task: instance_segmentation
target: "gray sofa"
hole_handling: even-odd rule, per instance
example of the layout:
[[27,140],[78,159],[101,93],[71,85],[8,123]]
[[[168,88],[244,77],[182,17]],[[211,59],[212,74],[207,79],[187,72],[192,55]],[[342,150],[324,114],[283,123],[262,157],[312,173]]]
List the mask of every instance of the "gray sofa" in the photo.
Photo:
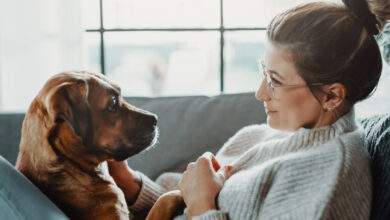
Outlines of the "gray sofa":
[[[156,177],[161,173],[167,171],[182,171],[188,161],[193,160],[206,151],[216,152],[223,143],[239,129],[246,125],[257,123],[263,123],[265,119],[265,114],[261,103],[256,100],[253,93],[222,95],[211,97],[200,96],[180,97],[145,98],[126,98],[129,102],[136,106],[156,113],[159,117],[158,123],[160,130],[159,142],[156,146],[129,159],[128,163],[132,168],[143,172],[152,178]],[[33,185],[13,168],[17,154],[20,135],[20,128],[24,114],[0,114],[0,155],[4,158],[0,158],[0,219],[66,219],[62,212],[57,208]],[[374,177],[374,195],[372,219],[390,219],[390,115],[381,115],[376,117],[360,120],[366,132],[366,147],[372,157],[372,165]]]

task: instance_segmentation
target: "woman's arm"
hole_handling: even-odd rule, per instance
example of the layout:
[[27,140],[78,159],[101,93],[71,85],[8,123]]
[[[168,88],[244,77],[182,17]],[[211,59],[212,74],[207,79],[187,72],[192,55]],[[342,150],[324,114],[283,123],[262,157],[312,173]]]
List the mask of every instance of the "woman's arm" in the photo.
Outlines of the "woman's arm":
[[109,161],[108,164],[110,174],[120,189],[123,191],[129,207],[131,209],[138,212],[139,211],[151,208],[159,196],[163,194],[166,190],[143,174],[139,172],[135,171],[128,167],[126,160],[121,162],[115,161]]

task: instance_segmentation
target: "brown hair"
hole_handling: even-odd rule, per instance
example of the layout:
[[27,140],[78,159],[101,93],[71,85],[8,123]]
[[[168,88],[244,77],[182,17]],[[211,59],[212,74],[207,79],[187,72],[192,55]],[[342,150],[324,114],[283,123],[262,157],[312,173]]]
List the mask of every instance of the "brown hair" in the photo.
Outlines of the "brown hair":
[[[324,84],[341,83],[346,87],[347,93],[346,99],[351,106],[371,95],[378,83],[382,69],[382,61],[380,51],[374,36],[381,31],[386,20],[390,19],[389,0],[368,0],[372,9],[370,10],[367,0],[343,0],[344,5],[325,2],[315,2],[297,6],[278,15],[272,20],[267,29],[267,38],[275,45],[285,49],[289,52],[298,71],[307,84],[320,83]],[[310,86],[311,92],[321,91],[319,87]]]

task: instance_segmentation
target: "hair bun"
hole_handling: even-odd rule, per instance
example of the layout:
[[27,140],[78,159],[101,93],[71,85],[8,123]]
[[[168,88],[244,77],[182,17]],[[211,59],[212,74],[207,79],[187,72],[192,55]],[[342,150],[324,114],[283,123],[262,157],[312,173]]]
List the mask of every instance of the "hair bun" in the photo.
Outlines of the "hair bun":
[[372,35],[376,35],[380,33],[378,25],[379,23],[374,14],[370,12],[370,14],[368,14],[365,16],[358,19],[361,20],[368,32],[372,34]]
[[368,3],[366,0],[342,0],[345,5],[356,17],[362,24],[370,34],[375,35],[379,34],[380,30],[380,26],[379,28],[380,23],[377,19],[375,15],[371,12],[369,8]]

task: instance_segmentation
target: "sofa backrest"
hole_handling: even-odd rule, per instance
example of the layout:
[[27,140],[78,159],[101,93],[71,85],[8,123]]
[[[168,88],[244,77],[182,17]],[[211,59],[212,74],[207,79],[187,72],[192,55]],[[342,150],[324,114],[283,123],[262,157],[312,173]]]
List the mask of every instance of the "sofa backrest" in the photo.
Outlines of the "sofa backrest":
[[[130,158],[128,162],[131,167],[144,173],[153,178],[165,171],[181,171],[189,161],[193,160],[206,151],[216,152],[226,140],[242,127],[251,124],[265,122],[265,114],[262,104],[255,99],[253,93],[245,93],[243,94],[233,94],[221,95],[213,97],[199,96],[188,97],[126,98],[131,104],[157,114],[159,118],[158,123],[160,130],[159,142],[156,146]],[[374,192],[372,219],[390,219],[390,114],[363,119],[362,124],[365,130],[365,145],[372,159],[372,163],[374,183]],[[0,154],[13,164],[17,155],[20,136],[20,129],[24,114],[0,114]]]
[[253,93],[246,93],[242,94],[229,94],[212,97],[201,96],[185,97],[164,97],[156,99],[150,98],[129,98],[127,99],[131,104],[152,112],[158,115],[158,125],[160,129],[159,143],[154,147],[133,157],[128,160],[129,165],[133,168],[141,171],[153,178],[165,171],[178,171],[183,170],[188,162],[194,160],[206,151],[216,152],[226,140],[241,128],[250,124],[263,123],[266,118],[262,103],[256,100]]
[[382,219],[390,219],[390,114],[385,115],[380,115],[362,120],[362,124],[365,131],[365,145],[370,155],[372,160],[373,190],[373,202],[372,206],[371,219],[379,220]]
[[[150,98],[138,97],[126,98],[127,101],[136,106],[152,112],[158,115],[158,124],[160,131],[159,142],[155,147],[133,157],[128,160],[130,166],[145,173],[151,177],[155,177],[163,171],[176,171],[187,161],[194,159],[207,150],[214,152],[231,136],[238,130],[246,125],[257,123],[262,123],[266,120],[263,106],[260,102],[256,100],[253,93],[244,93],[242,94],[228,94],[211,97],[203,96]],[[20,131],[24,115],[21,113],[14,113],[10,114],[0,114],[0,154],[14,165],[17,156],[20,137]]]
[[0,155],[7,159],[11,164],[15,164],[16,158],[18,153],[20,138],[20,134],[21,130],[22,122],[24,118],[24,113],[0,113]]

